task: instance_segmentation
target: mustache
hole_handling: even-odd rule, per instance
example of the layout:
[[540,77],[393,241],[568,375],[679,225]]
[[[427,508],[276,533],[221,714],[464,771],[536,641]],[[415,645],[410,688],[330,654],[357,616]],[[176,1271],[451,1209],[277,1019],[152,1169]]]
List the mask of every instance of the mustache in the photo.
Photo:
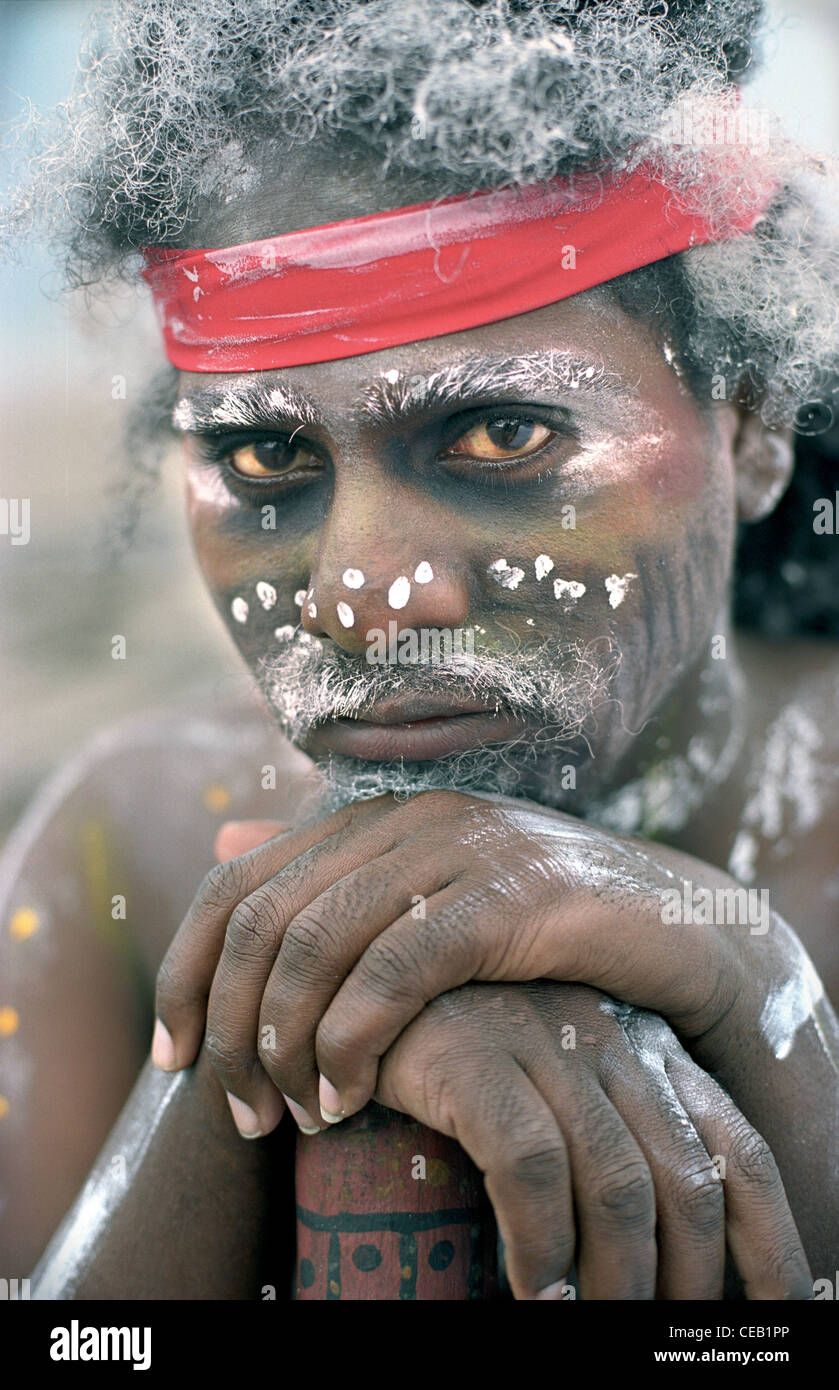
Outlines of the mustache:
[[286,736],[298,745],[319,725],[333,719],[354,719],[379,702],[394,696],[447,694],[455,698],[476,700],[493,712],[511,714],[538,728],[542,738],[564,739],[584,732],[599,705],[609,698],[620,657],[611,637],[605,636],[585,642],[542,639],[506,652],[474,649],[465,661],[462,655],[444,655],[436,659],[419,659],[408,664],[375,664],[298,629],[278,630],[276,651],[261,660],[256,676],[261,690]]

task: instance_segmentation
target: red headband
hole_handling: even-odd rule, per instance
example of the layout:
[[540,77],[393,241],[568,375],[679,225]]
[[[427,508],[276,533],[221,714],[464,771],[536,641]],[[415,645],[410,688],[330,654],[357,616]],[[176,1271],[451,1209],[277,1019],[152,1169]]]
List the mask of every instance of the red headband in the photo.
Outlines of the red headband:
[[682,209],[672,189],[643,166],[630,175],[551,181],[522,188],[464,195],[316,227],[221,250],[146,249],[144,277],[151,286],[163,330],[167,356],[176,367],[195,372],[239,372],[292,366],[348,357],[484,325],[542,307],[693,246],[751,231],[774,192],[766,183],[746,196],[739,188],[735,206],[714,221]]

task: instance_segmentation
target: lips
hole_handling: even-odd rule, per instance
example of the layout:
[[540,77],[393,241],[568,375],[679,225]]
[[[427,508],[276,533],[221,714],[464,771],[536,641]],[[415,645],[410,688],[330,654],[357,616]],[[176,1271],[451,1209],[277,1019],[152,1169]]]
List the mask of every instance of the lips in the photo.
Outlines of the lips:
[[316,755],[331,752],[374,761],[431,760],[483,745],[511,740],[522,734],[526,727],[525,721],[508,713],[496,713],[475,702],[452,702],[451,697],[435,699],[418,698],[383,701],[355,719],[333,719],[317,727],[306,742],[306,751]]

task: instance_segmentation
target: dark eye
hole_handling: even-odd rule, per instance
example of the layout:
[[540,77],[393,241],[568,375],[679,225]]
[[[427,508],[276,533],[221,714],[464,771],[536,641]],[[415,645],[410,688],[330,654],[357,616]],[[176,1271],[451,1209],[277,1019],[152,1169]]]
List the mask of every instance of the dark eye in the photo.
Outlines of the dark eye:
[[444,451],[443,457],[465,457],[487,460],[506,460],[526,457],[535,452],[556,436],[556,432],[539,421],[518,417],[495,417],[473,427],[461,436],[454,445]]
[[261,442],[252,442],[231,450],[227,456],[230,467],[239,475],[248,479],[261,479],[276,478],[300,468],[316,464],[316,460],[304,444],[298,445],[286,440],[268,440]]

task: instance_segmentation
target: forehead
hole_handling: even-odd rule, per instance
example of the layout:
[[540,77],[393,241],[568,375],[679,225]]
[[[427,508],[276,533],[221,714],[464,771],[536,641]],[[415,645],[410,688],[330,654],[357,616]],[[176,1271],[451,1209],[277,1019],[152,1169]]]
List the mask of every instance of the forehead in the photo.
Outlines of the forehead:
[[[357,414],[382,423],[414,410],[470,399],[535,399],[577,392],[576,399],[589,398],[595,388],[603,399],[626,400],[635,395],[643,371],[662,374],[661,348],[653,324],[640,322],[622,311],[606,284],[517,317],[436,338],[332,362],[238,375],[181,372],[181,397],[231,419],[251,401],[263,405],[273,392],[278,412],[313,424],[315,414],[352,405]],[[184,243],[215,249],[433,199],[442,191],[429,177],[384,173],[378,160],[352,140],[343,137],[328,144],[320,142],[285,150],[266,142],[243,157],[240,175],[230,180],[228,167],[223,187],[199,200]],[[281,395],[294,409],[279,410]]]

